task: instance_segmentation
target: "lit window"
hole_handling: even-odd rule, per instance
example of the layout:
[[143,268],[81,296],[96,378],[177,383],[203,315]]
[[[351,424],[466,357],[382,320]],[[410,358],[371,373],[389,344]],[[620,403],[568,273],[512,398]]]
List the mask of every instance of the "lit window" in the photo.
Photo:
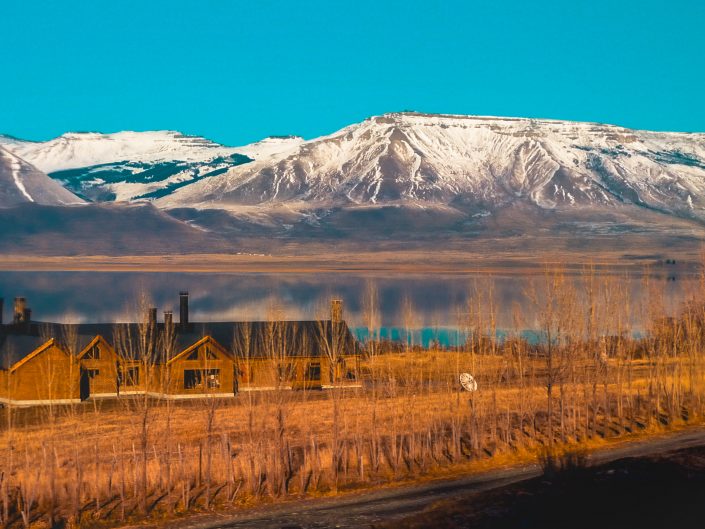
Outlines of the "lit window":
[[220,388],[220,369],[209,369],[204,372],[206,380],[207,380],[208,388],[213,389]]
[[193,370],[184,370],[184,389],[215,389],[220,388],[220,369]]

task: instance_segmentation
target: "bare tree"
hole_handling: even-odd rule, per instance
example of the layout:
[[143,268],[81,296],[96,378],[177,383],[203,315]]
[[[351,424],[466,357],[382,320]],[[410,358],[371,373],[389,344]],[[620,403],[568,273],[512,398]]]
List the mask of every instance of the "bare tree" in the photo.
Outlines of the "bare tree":
[[150,428],[152,421],[152,392],[155,388],[155,382],[159,382],[156,372],[158,367],[158,362],[162,363],[157,346],[159,344],[158,329],[154,320],[149,316],[150,304],[145,294],[139,298],[137,313],[141,316],[137,324],[116,324],[114,330],[115,349],[123,371],[121,377],[124,383],[131,383],[136,390],[134,397],[124,401],[128,406],[132,406],[137,419],[139,451],[139,459],[133,462],[139,470],[138,504],[141,512],[146,513],[148,492],[148,471]]

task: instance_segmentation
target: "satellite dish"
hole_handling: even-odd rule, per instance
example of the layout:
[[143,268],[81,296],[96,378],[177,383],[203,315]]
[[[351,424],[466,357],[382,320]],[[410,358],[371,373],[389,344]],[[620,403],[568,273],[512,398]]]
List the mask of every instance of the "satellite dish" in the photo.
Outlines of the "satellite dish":
[[469,392],[473,392],[477,390],[478,386],[477,382],[471,374],[467,373],[461,373],[459,377],[459,381],[461,385],[465,390]]

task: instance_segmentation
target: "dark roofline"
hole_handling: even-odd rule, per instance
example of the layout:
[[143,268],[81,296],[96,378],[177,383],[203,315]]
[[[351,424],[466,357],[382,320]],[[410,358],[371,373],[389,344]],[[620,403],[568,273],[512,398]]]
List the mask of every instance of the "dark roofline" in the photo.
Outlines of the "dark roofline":
[[[235,358],[266,358],[266,351],[271,351],[273,346],[265,335],[270,324],[275,330],[278,326],[285,334],[278,335],[278,348],[284,342],[291,344],[287,354],[292,357],[321,357],[326,355],[330,338],[323,339],[324,334],[330,337],[335,324],[331,319],[315,320],[283,320],[203,322],[194,322],[184,326],[174,324],[174,341],[172,345],[164,345],[165,324],[159,321],[151,331],[148,342],[144,342],[140,332],[141,328],[148,327],[148,323],[68,323],[34,322],[17,325],[0,325],[0,336],[23,336],[39,338],[45,336],[61,343],[65,341],[64,329],[75,329],[76,344],[66,350],[77,356],[100,335],[121,357],[130,358],[146,355],[156,363],[166,363],[172,354],[177,355],[207,336],[211,338]],[[361,354],[360,344],[344,320],[338,323],[343,338],[344,350],[349,354]],[[253,333],[248,340],[247,352],[243,351],[242,329],[250,327]],[[4,340],[0,339],[0,346]]]

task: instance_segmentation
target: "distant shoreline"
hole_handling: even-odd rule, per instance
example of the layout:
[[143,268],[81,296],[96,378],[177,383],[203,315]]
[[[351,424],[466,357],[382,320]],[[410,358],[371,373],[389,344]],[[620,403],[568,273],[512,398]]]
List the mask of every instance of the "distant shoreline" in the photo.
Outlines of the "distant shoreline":
[[0,272],[35,271],[138,272],[262,273],[300,274],[319,272],[356,273],[360,274],[386,272],[502,275],[537,275],[546,271],[559,269],[568,274],[583,274],[592,271],[597,275],[618,274],[642,275],[648,272],[657,275],[676,273],[681,276],[698,275],[702,267],[696,251],[683,255],[673,264],[667,261],[664,254],[654,254],[645,249],[645,253],[625,255],[614,252],[593,253],[585,252],[545,252],[541,254],[499,252],[493,255],[452,250],[434,252],[419,250],[404,252],[330,252],[290,255],[214,254],[105,256],[101,255],[60,256],[0,255]]

